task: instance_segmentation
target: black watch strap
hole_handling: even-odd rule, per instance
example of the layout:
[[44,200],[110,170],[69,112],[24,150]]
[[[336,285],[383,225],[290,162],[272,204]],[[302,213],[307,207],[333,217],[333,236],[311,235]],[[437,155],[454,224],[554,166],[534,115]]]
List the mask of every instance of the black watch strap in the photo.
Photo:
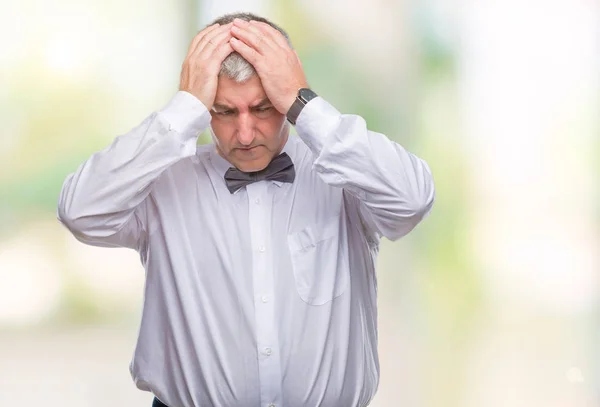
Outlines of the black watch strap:
[[298,94],[294,102],[290,108],[286,116],[289,122],[294,126],[302,110],[307,103],[311,100],[318,96],[315,92],[308,88],[302,88],[298,90]]

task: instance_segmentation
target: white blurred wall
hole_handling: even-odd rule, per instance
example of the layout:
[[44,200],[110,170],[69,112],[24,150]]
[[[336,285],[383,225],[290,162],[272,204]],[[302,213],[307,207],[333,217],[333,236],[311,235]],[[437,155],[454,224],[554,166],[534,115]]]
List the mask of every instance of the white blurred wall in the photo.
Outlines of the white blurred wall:
[[479,0],[462,2],[462,47],[460,51],[460,84],[465,132],[461,141],[465,149],[471,176],[470,202],[473,216],[470,220],[470,239],[489,309],[471,352],[465,406],[480,407],[591,406],[598,402],[596,361],[591,347],[590,326],[595,324],[593,316],[597,308],[600,273],[598,225],[594,222],[598,208],[597,140],[598,132],[600,52],[600,12],[598,3],[590,1],[516,1]]

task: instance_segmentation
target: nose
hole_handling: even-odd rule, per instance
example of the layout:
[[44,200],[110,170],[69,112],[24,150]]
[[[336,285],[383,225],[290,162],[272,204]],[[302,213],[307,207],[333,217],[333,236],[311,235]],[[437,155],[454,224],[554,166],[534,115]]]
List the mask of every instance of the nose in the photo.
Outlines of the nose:
[[251,145],[255,137],[254,124],[254,120],[251,114],[247,113],[240,113],[237,120],[237,136],[238,140],[242,145],[247,146]]

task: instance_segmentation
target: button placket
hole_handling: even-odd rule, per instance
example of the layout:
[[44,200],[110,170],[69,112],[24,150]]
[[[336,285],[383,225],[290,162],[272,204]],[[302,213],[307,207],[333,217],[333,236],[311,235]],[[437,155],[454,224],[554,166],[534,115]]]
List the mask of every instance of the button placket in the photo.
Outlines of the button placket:
[[275,323],[275,313],[273,301],[269,301],[274,292],[272,246],[271,232],[272,202],[267,194],[269,183],[265,182],[258,182],[247,186],[250,234],[254,254],[252,262],[252,271],[254,291],[257,351],[260,356],[259,361],[259,389],[261,400],[261,405],[265,405],[269,402],[275,402],[281,398],[281,372]]

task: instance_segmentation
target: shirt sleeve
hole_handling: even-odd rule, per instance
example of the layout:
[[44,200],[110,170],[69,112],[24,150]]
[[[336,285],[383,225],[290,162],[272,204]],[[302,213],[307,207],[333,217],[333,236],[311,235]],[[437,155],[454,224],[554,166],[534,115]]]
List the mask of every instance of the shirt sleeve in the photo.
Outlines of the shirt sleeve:
[[69,229],[77,239],[85,243],[98,246],[120,246],[138,249],[146,229],[144,209],[141,204],[150,193],[154,181],[160,176],[162,172],[177,161],[195,154],[198,135],[210,124],[211,115],[199,100],[187,92],[179,91],[163,109],[153,113],[140,124],[127,133],[116,137],[112,144],[103,150],[95,153],[88,159],[73,173],[67,176],[63,184],[58,202],[57,219]]
[[299,136],[311,150],[315,157],[313,168],[326,183],[333,186],[340,187],[358,199],[360,203],[360,214],[363,220],[377,237],[384,236],[391,240],[395,240],[409,233],[431,210],[435,197],[435,192],[432,174],[426,162],[411,153],[382,134],[368,130],[364,119],[360,116],[342,114],[322,98],[318,97],[309,102],[300,114],[296,124],[296,129]]

